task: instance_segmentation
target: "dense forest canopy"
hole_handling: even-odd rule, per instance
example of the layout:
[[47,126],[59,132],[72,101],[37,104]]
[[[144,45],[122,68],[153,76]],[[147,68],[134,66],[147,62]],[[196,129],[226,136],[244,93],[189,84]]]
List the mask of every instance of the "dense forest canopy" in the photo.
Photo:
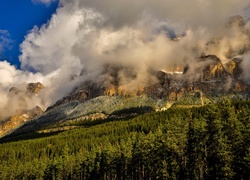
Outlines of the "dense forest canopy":
[[131,119],[121,120],[101,120],[94,123],[90,121],[85,121],[76,123],[72,122],[77,128],[71,130],[60,132],[43,134],[33,133],[1,140],[0,149],[0,179],[119,179],[236,179],[250,179],[250,101],[244,101],[233,102],[226,100],[218,104],[211,104],[203,107],[185,108],[170,108],[169,110],[161,112],[151,112]]

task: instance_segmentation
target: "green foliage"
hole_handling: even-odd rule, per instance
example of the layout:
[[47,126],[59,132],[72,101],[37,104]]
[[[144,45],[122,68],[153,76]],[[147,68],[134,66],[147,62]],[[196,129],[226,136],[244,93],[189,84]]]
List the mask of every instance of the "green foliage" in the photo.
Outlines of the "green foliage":
[[8,141],[0,144],[0,179],[119,179],[199,179],[250,179],[250,163],[250,102],[247,101],[231,102],[225,99],[222,103],[209,105],[197,108],[183,109],[174,108],[163,112],[154,112],[142,115],[132,119],[107,121],[95,123],[88,122],[78,124],[78,128],[54,134],[51,136],[44,135],[39,138],[32,137],[28,140],[22,140],[14,142]]

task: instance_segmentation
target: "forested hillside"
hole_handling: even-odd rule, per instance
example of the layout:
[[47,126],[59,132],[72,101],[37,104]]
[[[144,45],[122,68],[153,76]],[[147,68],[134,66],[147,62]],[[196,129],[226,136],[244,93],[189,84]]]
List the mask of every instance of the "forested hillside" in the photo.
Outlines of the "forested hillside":
[[69,131],[39,134],[36,132],[6,140],[2,140],[0,147],[0,179],[96,179],[189,179],[244,179],[249,180],[250,174],[250,101],[231,102],[226,100],[219,104],[213,104],[201,107],[191,108],[172,108],[163,112],[153,112],[136,117],[132,119],[120,120],[116,120],[84,121],[73,125],[78,127]]

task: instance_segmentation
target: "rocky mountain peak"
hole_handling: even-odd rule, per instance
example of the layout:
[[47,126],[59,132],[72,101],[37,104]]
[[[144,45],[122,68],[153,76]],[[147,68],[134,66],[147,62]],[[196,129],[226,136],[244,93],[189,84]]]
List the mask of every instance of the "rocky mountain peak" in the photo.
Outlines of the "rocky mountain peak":
[[10,130],[14,129],[19,126],[32,119],[42,114],[43,110],[38,106],[31,108],[30,107],[32,106],[28,105],[34,96],[36,96],[44,87],[43,83],[38,82],[36,83],[30,83],[26,85],[26,89],[19,87],[14,86],[9,89],[9,94],[10,98],[13,102],[15,107],[12,107],[12,116],[5,117],[7,116],[1,117],[0,115],[0,136],[1,136],[5,134]]
[[34,94],[38,94],[41,90],[42,88],[43,90],[44,86],[42,83],[38,82],[36,83],[31,83],[27,84],[27,87],[26,85],[27,92],[33,93]]
[[21,94],[19,93],[28,94],[37,94],[44,88],[46,87],[42,84],[43,83],[37,82],[35,83],[29,83],[26,85],[26,89],[19,88],[15,86],[11,87],[9,90],[10,93],[14,95]]
[[236,26],[237,27],[243,27],[245,24],[244,18],[240,15],[234,15],[236,16],[232,16],[231,19],[230,17],[228,22],[227,25],[229,27],[235,26],[234,27]]
[[[119,72],[126,71],[125,75],[130,79],[135,80],[137,74],[132,70],[127,69],[129,68],[107,66],[102,75],[106,78],[95,79],[86,81],[73,89],[72,92],[58,101],[50,107],[38,118],[31,122],[27,123],[15,133],[28,132],[30,128],[38,128],[42,123],[45,127],[50,124],[64,122],[68,121],[69,119],[74,120],[92,119],[92,116],[102,112],[102,117],[98,116],[98,118],[103,118],[112,117],[112,113],[117,110],[121,110],[125,108],[143,108],[148,106],[153,110],[165,110],[174,104],[176,105],[192,107],[193,106],[201,106],[213,102],[220,101],[220,98],[226,97],[240,99],[247,99],[250,90],[249,86],[245,84],[240,80],[241,68],[241,59],[233,59],[223,64],[217,56],[211,55],[203,55],[197,62],[197,66],[190,64],[190,66],[185,66],[175,65],[165,70],[156,70],[150,69],[148,74],[152,76],[153,81],[148,81],[148,84],[142,84],[127,90],[126,84],[120,83]],[[32,83],[26,86],[32,92],[40,92],[35,89],[40,89],[41,85]],[[24,122],[27,113],[20,115],[20,122]],[[19,118],[13,118],[14,123]],[[11,91],[16,92],[15,87]]]
[[214,55],[205,55],[207,56],[202,56],[201,59],[203,61],[209,62],[200,70],[202,73],[202,78],[201,76],[202,81],[208,81],[214,79],[222,78],[226,78],[228,75],[228,74],[227,70],[226,70],[218,57]]
[[6,134],[7,132],[8,134],[10,130],[13,130],[23,124],[30,120],[31,120],[38,116],[42,115],[43,111],[39,106],[37,106],[27,111],[10,117],[4,120],[0,121],[0,137]]
[[243,71],[241,66],[242,60],[243,59],[235,58],[229,61],[225,64],[225,69],[235,78],[239,78],[241,74]]
[[94,80],[85,82],[80,86],[74,89],[71,93],[60,100],[53,106],[56,106],[76,100],[80,102],[84,102],[90,99],[100,96],[125,96],[125,97],[142,95],[156,98],[165,99],[172,102],[176,101],[181,98],[184,94],[194,92],[201,92],[208,96],[214,96],[215,94],[227,92],[245,92],[250,88],[240,80],[240,74],[242,73],[241,66],[241,59],[237,59],[235,58],[223,64],[217,56],[213,55],[202,55],[197,63],[198,67],[192,66],[188,66],[174,65],[163,70],[155,71],[157,70],[150,70],[149,73],[155,80],[129,91],[125,88],[126,84],[120,84],[119,72],[126,72],[126,78],[133,80],[136,78],[136,73],[128,67],[113,67],[110,65],[105,67],[103,74],[109,77],[102,81],[96,81]]

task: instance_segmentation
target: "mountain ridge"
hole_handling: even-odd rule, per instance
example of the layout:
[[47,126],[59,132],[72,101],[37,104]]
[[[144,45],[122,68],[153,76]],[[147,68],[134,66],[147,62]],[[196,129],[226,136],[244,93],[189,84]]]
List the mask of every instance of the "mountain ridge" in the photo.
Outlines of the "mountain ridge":
[[[233,99],[237,100],[242,99],[248,99],[249,97],[250,86],[244,83],[241,79],[241,75],[242,71],[241,66],[241,59],[233,59],[223,65],[217,56],[213,55],[203,55],[200,59],[201,66],[197,69],[188,66],[182,67],[173,65],[172,71],[165,72],[161,70],[157,71],[150,70],[150,73],[158,80],[131,92],[126,92],[119,84],[119,79],[117,75],[122,68],[113,67],[106,68],[106,73],[111,77],[107,87],[107,81],[104,84],[93,81],[88,81],[75,88],[71,93],[55,103],[55,104],[47,108],[45,112],[29,122],[24,122],[22,126],[11,133],[14,134],[19,134],[37,130],[40,128],[54,124],[76,119],[82,117],[86,119],[95,117],[95,114],[101,113],[103,118],[107,118],[111,116],[113,112],[125,109],[141,107],[150,107],[155,111],[165,110],[173,105],[183,107],[202,106],[214,102],[218,102],[225,98]],[[180,68],[183,71],[180,73]],[[131,74],[128,76],[131,78]]]

